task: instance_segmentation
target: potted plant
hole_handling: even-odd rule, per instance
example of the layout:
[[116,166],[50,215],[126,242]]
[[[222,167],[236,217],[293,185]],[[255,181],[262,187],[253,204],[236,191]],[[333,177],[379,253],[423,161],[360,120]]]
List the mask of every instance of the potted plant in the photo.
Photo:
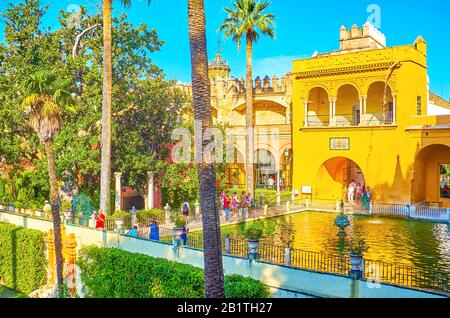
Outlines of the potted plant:
[[348,246],[349,251],[350,263],[352,266],[351,271],[350,269],[351,274],[356,275],[358,279],[360,277],[361,269],[361,265],[364,254],[368,249],[368,247],[364,239],[358,238],[354,238],[349,241]]
[[247,238],[249,251],[249,259],[256,259],[258,255],[258,251],[259,243],[260,239],[264,236],[269,236],[273,234],[276,230],[276,223],[268,220],[262,221],[255,221],[243,223],[239,226],[239,231],[238,229],[239,234],[244,236]]
[[181,236],[183,233],[183,227],[185,227],[187,223],[187,221],[185,217],[181,215],[179,215],[175,220],[175,226],[173,229],[173,244],[174,246],[178,246],[180,241],[181,241]]
[[174,236],[180,237],[178,236],[182,235],[184,225],[185,227],[187,223],[185,216],[179,215],[175,220],[175,226],[173,229]]
[[128,212],[122,211],[116,211],[113,215],[116,227],[117,230],[120,231],[123,229],[125,219],[129,214]]
[[291,265],[291,249],[292,249],[295,237],[295,227],[291,217],[284,217],[286,218],[281,218],[278,222],[278,229],[277,233],[282,245],[285,246],[285,262],[287,266]]

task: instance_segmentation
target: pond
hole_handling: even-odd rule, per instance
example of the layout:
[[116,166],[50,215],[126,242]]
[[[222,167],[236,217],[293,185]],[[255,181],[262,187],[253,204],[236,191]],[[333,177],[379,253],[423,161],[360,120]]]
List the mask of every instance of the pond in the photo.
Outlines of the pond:
[[[397,218],[370,216],[348,215],[351,224],[346,230],[348,238],[357,235],[365,239],[369,249],[364,255],[367,259],[384,261],[390,263],[400,263],[416,267],[446,271],[450,271],[450,240],[449,225],[445,224],[409,220]],[[344,248],[337,235],[338,229],[334,224],[334,220],[338,214],[322,212],[302,212],[290,216],[295,226],[296,231],[294,244],[293,248],[337,255],[342,255]],[[237,234],[237,226],[222,227],[222,235],[226,233]]]

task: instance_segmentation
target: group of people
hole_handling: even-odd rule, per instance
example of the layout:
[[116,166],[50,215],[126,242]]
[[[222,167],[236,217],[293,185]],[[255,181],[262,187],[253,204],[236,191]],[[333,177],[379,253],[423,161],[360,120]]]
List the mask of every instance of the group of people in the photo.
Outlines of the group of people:
[[[148,238],[149,240],[158,241],[160,240],[159,231],[159,223],[157,219],[155,218],[154,217],[149,225],[149,233]],[[132,229],[127,232],[126,235],[131,237],[140,238],[147,238],[141,236],[138,231],[138,225],[134,224]]]
[[349,203],[362,203],[363,209],[369,209],[369,206],[371,201],[371,197],[372,195],[370,187],[367,187],[359,182],[355,182],[355,180],[352,180],[347,189],[347,198]]
[[254,218],[256,218],[256,202],[254,203],[251,194],[243,192],[239,198],[237,192],[235,192],[230,196],[223,191],[221,192],[220,199],[221,207],[225,214],[225,219],[227,222],[236,218],[239,217],[244,220],[248,218],[250,214]]

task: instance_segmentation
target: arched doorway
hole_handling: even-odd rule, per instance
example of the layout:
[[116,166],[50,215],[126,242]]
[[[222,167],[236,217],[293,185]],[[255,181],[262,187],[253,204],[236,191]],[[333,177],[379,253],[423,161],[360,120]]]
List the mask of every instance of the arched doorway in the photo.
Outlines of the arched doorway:
[[414,168],[413,183],[413,190],[412,201],[415,203],[428,203],[429,205],[433,205],[449,207],[450,203],[450,147],[442,144],[435,144],[427,146],[419,151],[416,157]]
[[308,126],[327,126],[329,123],[329,97],[327,92],[324,88],[320,87],[316,87],[311,89],[308,97],[307,118],[307,122]]
[[365,124],[373,125],[386,124],[392,124],[393,120],[393,114],[394,108],[393,97],[391,89],[389,86],[382,82],[373,82],[369,87],[367,95],[366,106],[366,112],[364,120]]
[[277,169],[276,160],[273,154],[269,150],[263,149],[259,149],[254,153],[255,163],[255,185],[256,189],[261,189],[276,190],[277,174]]
[[[287,107],[275,101],[260,99],[255,99],[253,102],[253,109],[254,123],[256,126],[265,125],[279,125],[289,123],[289,119],[287,117]],[[246,110],[246,104],[244,103],[233,109],[243,116],[245,116]]]
[[316,198],[329,199],[344,199],[344,201],[348,201],[347,191],[350,184],[353,180],[357,184],[359,183],[363,188],[365,184],[365,177],[360,167],[353,160],[343,157],[335,157],[324,162],[319,169],[316,176],[316,186],[313,190]]
[[131,210],[133,206],[138,210],[144,210],[145,208],[145,201],[142,195],[137,191],[129,187],[123,187],[122,190],[122,210],[127,211]]
[[335,120],[337,126],[355,126],[359,125],[360,121],[360,103],[358,90],[354,86],[347,84],[340,87],[337,94],[336,107],[336,113]]

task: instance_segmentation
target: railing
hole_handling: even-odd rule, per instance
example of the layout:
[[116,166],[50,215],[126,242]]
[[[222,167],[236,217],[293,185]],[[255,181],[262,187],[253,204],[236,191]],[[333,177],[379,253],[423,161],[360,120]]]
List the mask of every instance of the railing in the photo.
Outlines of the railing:
[[373,113],[368,113],[361,115],[361,124],[364,125],[389,125],[393,123],[393,112],[377,112]]
[[359,116],[355,114],[336,114],[332,119],[332,125],[337,126],[358,126],[360,122],[360,116]]
[[376,203],[373,203],[371,212],[372,214],[391,215],[406,217],[409,217],[411,209],[411,205],[399,204]]
[[329,115],[315,115],[309,114],[311,115],[307,115],[307,126],[312,127],[320,127],[329,126],[329,119],[330,119]]
[[307,126],[312,127],[341,126],[358,126],[363,125],[368,126],[391,125],[394,121],[393,112],[377,112],[373,113],[369,113],[363,114],[358,113],[346,114],[337,114],[332,118],[330,123],[330,115],[324,115],[308,114],[306,117],[307,122]]
[[387,263],[380,261],[364,260],[364,278],[370,282],[383,282],[398,285],[447,293],[450,293],[450,272],[419,268],[397,263],[395,264]]
[[[362,267],[363,278],[370,282],[379,282],[446,293],[450,293],[450,272],[434,270],[427,268],[419,268],[403,264],[369,260],[365,259]],[[280,264],[320,272],[337,274],[347,276],[351,267],[348,255],[334,255],[298,249],[289,249],[289,255],[285,247],[265,242],[261,242],[258,249],[259,260],[276,264]],[[239,238],[222,237],[221,244],[223,253],[235,256],[248,258],[248,241]],[[378,213],[403,215],[406,210],[399,205],[378,204],[375,209]],[[187,246],[192,248],[203,249],[203,237],[201,232],[193,232],[188,234]],[[159,226],[159,233],[162,242],[171,243],[173,235],[173,227]],[[138,232],[143,239],[149,239],[149,227],[145,225],[138,228]],[[115,228],[114,219],[108,219],[105,223],[105,229],[112,232]],[[448,214],[448,209],[431,208],[441,214],[444,209]],[[323,200],[324,203],[332,200]]]
[[429,220],[440,221],[450,221],[450,208],[442,208],[419,205],[420,206],[416,206],[410,216],[412,218]]

